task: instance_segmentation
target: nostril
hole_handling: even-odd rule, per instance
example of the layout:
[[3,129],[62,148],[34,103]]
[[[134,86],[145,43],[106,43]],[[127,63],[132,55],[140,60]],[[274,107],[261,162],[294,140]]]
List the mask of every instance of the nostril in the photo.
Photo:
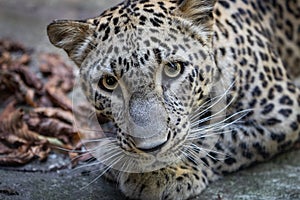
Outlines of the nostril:
[[162,148],[167,142],[167,141],[164,142],[158,145],[153,147],[153,146],[149,148],[142,147],[138,147],[138,149],[143,151],[147,153],[153,152],[158,150]]

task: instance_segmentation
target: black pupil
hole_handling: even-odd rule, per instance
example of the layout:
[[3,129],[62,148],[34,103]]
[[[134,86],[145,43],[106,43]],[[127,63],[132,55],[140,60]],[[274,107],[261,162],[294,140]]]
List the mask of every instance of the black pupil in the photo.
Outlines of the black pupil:
[[107,85],[110,85],[111,86],[115,84],[116,82],[115,78],[113,77],[107,77],[106,80]]
[[169,63],[169,70],[168,68],[169,72],[173,73],[177,72],[178,68],[177,64],[173,63]]

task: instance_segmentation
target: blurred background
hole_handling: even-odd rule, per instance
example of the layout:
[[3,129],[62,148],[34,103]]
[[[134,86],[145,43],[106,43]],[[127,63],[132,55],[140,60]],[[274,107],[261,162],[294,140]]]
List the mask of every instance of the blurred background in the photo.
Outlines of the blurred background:
[[46,27],[53,19],[83,19],[99,15],[106,9],[122,1],[120,0],[0,0],[0,37],[7,37],[21,42],[29,47],[33,47],[38,51],[57,51],[57,49],[50,45],[47,38],[46,31]]
[[[28,165],[16,168],[10,168],[0,165],[0,199],[24,200],[77,199],[84,200],[89,199],[94,200],[113,200],[124,199],[124,197],[116,188],[116,186],[103,179],[97,179],[99,172],[97,169],[83,168],[77,169],[59,169],[59,166],[65,166],[66,158],[53,154],[49,156],[47,163],[34,162]],[[120,0],[0,0],[0,39],[4,38],[8,38],[21,43],[27,47],[33,49],[33,54],[44,52],[53,52],[58,53],[68,60],[64,52],[52,46],[48,40],[46,32],[46,27],[53,19],[83,19],[99,15],[102,11],[120,2]],[[214,182],[198,199],[214,199],[218,200],[235,199],[300,199],[300,151],[295,150],[281,155],[267,163],[260,164],[226,177],[220,181]]]

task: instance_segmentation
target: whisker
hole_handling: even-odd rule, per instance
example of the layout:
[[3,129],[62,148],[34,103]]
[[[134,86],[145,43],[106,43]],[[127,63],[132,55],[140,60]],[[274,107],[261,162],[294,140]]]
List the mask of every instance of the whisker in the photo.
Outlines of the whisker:
[[100,161],[94,162],[96,161],[90,161],[94,163],[84,164],[80,166],[78,166],[72,170],[76,171],[84,168],[90,167],[101,164],[101,162]]
[[[225,130],[227,131],[220,130],[216,131],[214,129],[213,133],[206,134],[206,132],[202,133],[204,132],[198,132],[188,135],[187,140],[188,141],[193,141],[198,139],[207,138],[211,136],[219,135],[224,134],[230,133],[233,131],[229,130]],[[209,132],[211,131],[206,131]]]
[[200,156],[199,154],[198,154],[190,148],[189,148],[186,146],[184,146],[184,151],[187,151],[183,153],[185,154],[184,155],[189,159],[192,159],[192,161],[198,164],[202,163],[204,161],[201,161]]
[[71,153],[84,153],[86,152],[82,150],[78,150],[74,148],[73,149],[69,149],[57,146],[53,146],[52,148],[66,152]]
[[106,173],[111,169],[111,165],[112,166],[120,160],[120,157],[118,160],[114,160],[112,164],[109,166],[105,166],[104,170],[94,179],[89,183],[85,186],[81,188],[81,190],[85,189],[95,182]]
[[190,144],[192,148],[195,148],[200,150],[200,151],[204,150],[202,151],[208,152],[212,152],[220,155],[224,155],[225,157],[226,154],[222,152],[216,150],[204,148],[205,147],[200,147],[193,143],[191,144]]
[[223,115],[215,116],[212,115],[201,119],[197,121],[191,123],[191,128],[196,127],[200,126],[198,125],[204,123],[211,120],[221,118],[226,117],[226,114]]
[[[214,117],[218,115],[224,111],[233,103],[234,99],[231,99],[229,103],[223,108],[219,111],[215,113],[212,115],[210,116],[213,117]],[[212,105],[211,106],[211,107],[207,109],[202,111],[202,115],[201,113],[198,117],[200,117],[205,113],[208,111],[209,111],[209,109],[216,105],[217,105],[218,102]],[[194,116],[191,120],[191,121],[195,120]],[[203,121],[205,119],[204,117]]]
[[[237,122],[244,117],[250,112],[254,110],[252,109],[247,109],[233,114],[223,120],[219,122],[213,123],[215,124],[210,124],[197,129],[191,130],[191,133],[202,131],[213,130],[218,130],[224,128]],[[227,121],[231,119],[240,114],[242,114],[242,116],[229,123],[224,123]],[[244,115],[243,113],[245,113]]]
[[[204,110],[200,112],[197,111],[204,109],[203,108],[202,106],[201,106],[193,112],[196,114],[192,114],[191,117],[191,121],[196,118],[197,118],[202,115],[208,110],[215,106],[216,105],[225,97],[229,94],[230,89],[234,86],[235,82],[235,81],[231,83],[231,84],[223,94],[213,98],[212,99],[202,105],[205,105],[211,102],[212,100],[213,99],[219,99],[207,108]],[[231,102],[233,100],[232,98]]]

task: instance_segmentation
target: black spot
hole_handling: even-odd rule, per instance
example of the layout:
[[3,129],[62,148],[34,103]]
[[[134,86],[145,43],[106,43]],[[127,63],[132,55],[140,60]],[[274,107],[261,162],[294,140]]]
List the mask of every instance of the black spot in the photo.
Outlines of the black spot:
[[194,78],[190,75],[189,78],[189,80],[192,84],[194,82]]
[[219,1],[218,3],[223,6],[223,7],[227,9],[230,8],[230,3],[229,5],[228,1]]
[[101,24],[99,27],[98,31],[100,32],[103,31],[107,26],[108,28],[108,23],[104,23],[106,24]]
[[291,129],[294,131],[298,130],[299,126],[298,123],[294,122],[293,121],[290,125]]
[[226,51],[225,48],[221,48],[219,49],[223,57],[224,56],[226,55]]
[[208,166],[206,167],[210,166],[206,158],[202,157],[204,158],[201,158],[202,162],[206,165],[204,166]]
[[113,24],[116,26],[118,24],[119,20],[118,18],[114,18],[113,20]]
[[246,150],[247,148],[247,144],[243,142],[241,142],[239,146],[240,146],[241,149]]
[[237,142],[235,141],[237,141],[237,136],[238,132],[236,130],[232,130],[232,133],[231,133],[233,141]]
[[257,103],[257,101],[258,100],[254,99],[253,100],[249,102],[249,106],[250,108],[254,108]]
[[275,98],[274,90],[275,89],[271,88],[268,93],[268,97],[271,101],[272,100]]
[[293,105],[293,101],[291,100],[289,96],[285,95],[284,96],[280,98],[279,102],[281,103],[279,104],[288,105],[292,106]]
[[192,187],[190,183],[188,183],[187,190],[190,191]]
[[200,178],[197,174],[193,173],[193,174],[196,179],[196,180],[200,180]]
[[263,122],[263,125],[272,126],[276,125],[277,124],[282,122],[282,121],[274,117],[272,118],[270,118]]
[[210,159],[215,163],[218,161],[217,158],[218,157],[217,153],[213,152],[209,152],[208,154]]
[[119,26],[116,26],[114,29],[115,34],[117,34],[121,31]]
[[263,112],[262,110],[262,114],[266,115],[267,114],[273,111],[274,107],[275,107],[274,104],[270,103],[272,104],[269,104],[265,106]]
[[193,158],[189,157],[188,156],[187,160],[194,165],[197,166],[198,164]]
[[150,13],[154,13],[154,9],[150,9],[144,8],[143,10],[146,12]]
[[158,49],[153,49],[153,51],[155,55],[157,62],[160,64],[162,61],[161,51]]
[[263,98],[260,103],[261,106],[265,105],[268,101],[266,98]]
[[262,92],[258,86],[257,86],[253,89],[252,94],[253,97],[257,97],[261,96]]
[[160,20],[156,18],[152,19],[150,19],[150,21],[154,27],[160,27],[163,22]]
[[242,156],[248,159],[252,159],[253,158],[253,154],[251,152],[247,151],[243,151],[242,154]]
[[277,141],[279,143],[284,141],[286,137],[284,133],[276,134],[274,133],[270,133],[272,134],[270,135],[272,140]]
[[155,37],[153,37],[153,36],[149,38],[155,43],[159,43],[159,39]]
[[283,90],[282,86],[278,85],[273,86],[275,87],[275,88],[278,92],[282,92]]
[[231,165],[237,162],[235,158],[229,157],[227,157],[224,162],[228,165]]
[[180,168],[185,170],[188,169],[186,166],[182,165],[181,164]]
[[280,109],[279,112],[280,114],[287,118],[292,114],[292,110],[290,109]]
[[241,62],[240,60],[240,65],[243,66],[247,65],[247,60],[244,58],[242,58]]
[[248,0],[241,0],[245,3],[244,4],[248,5]]
[[296,86],[292,83],[289,82],[287,85],[288,85],[287,89],[292,93],[296,93]]
[[[233,32],[237,34],[238,32],[236,26],[231,23],[231,22],[226,19],[225,21],[226,23],[227,24],[231,27]],[[226,1],[222,1],[220,2],[224,2]]]
[[217,16],[221,16],[221,13],[219,9],[215,9],[217,10],[215,12]]
[[224,152],[224,150],[218,142],[215,146],[215,148],[219,151]]
[[102,37],[102,41],[104,41],[108,39],[110,32],[110,27],[107,27],[105,31],[105,34],[103,38]]

